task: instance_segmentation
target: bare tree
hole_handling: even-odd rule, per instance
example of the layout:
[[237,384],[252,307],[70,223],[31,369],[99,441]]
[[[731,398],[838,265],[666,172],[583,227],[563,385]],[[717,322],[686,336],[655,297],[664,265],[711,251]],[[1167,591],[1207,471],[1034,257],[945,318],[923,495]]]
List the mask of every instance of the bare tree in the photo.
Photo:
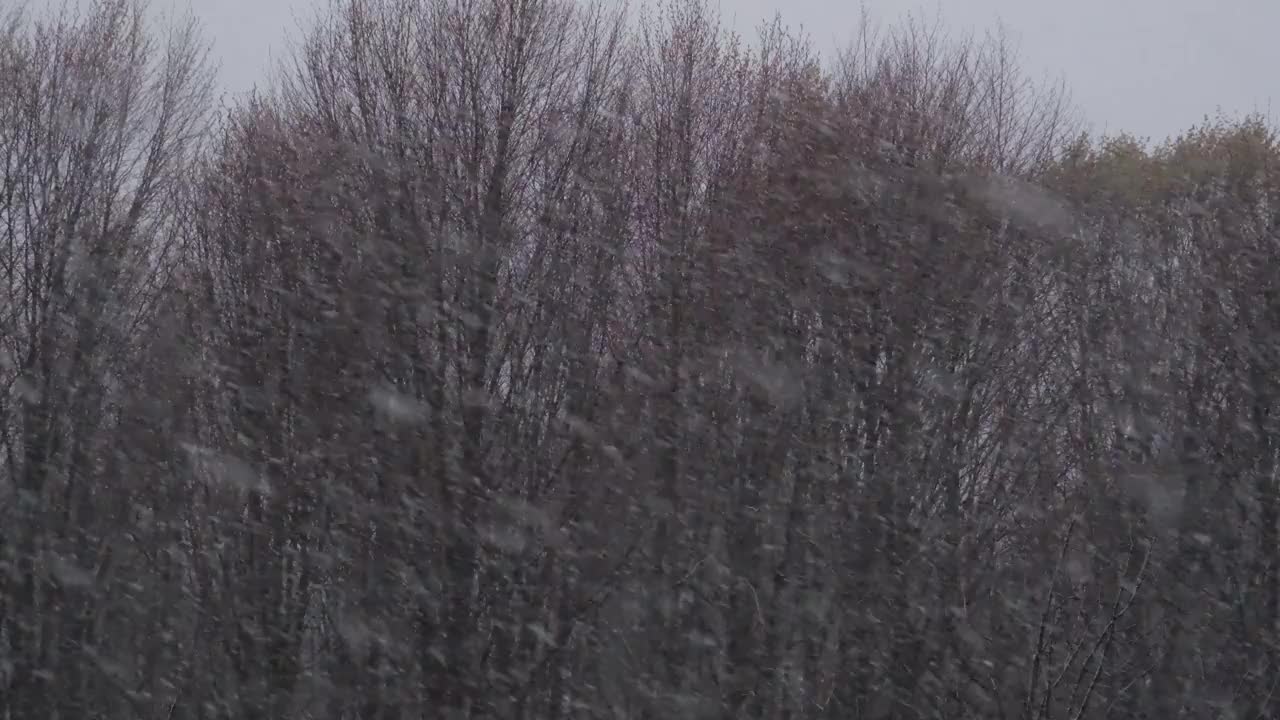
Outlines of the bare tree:
[[164,35],[147,27],[140,3],[96,2],[83,11],[11,16],[0,53],[4,91],[2,204],[4,293],[0,308],[5,394],[0,439],[5,457],[3,556],[6,570],[0,589],[6,660],[4,703],[11,714],[36,717],[83,712],[103,701],[121,709],[142,701],[132,695],[144,668],[133,661],[135,648],[103,623],[110,615],[136,613],[125,569],[146,561],[132,534],[151,532],[136,523],[148,502],[135,478],[110,473],[119,443],[120,411],[137,379],[138,363],[152,347],[154,319],[168,283],[175,201],[187,164],[199,145],[210,84],[202,46],[193,25],[177,26]]
[[865,16],[851,48],[831,66],[778,18],[740,39],[703,0],[677,0],[628,14],[612,5],[552,0],[336,0],[320,12],[264,91],[213,116],[203,52],[194,26],[152,29],[139,2],[103,0],[82,13],[8,13],[0,31],[0,384],[0,702],[11,717],[281,718],[956,717],[1264,716],[1273,708],[1280,611],[1275,429],[1275,136],[1258,120],[1211,122],[1162,147],[1079,134],[1063,88],[1026,77],[1007,33],[961,38],[914,17],[879,30]]

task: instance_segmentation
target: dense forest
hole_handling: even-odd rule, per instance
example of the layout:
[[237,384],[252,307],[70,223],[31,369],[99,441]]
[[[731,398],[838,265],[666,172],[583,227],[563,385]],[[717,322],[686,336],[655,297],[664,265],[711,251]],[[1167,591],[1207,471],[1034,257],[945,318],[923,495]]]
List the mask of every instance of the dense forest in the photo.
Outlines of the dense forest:
[[1262,118],[1214,119],[1162,144],[1089,134],[1063,87],[1033,80],[1005,35],[958,36],[919,18],[852,28],[845,52],[828,59],[779,20],[739,39],[704,0],[630,8],[568,0],[332,0],[260,91],[243,100],[218,100],[214,58],[195,23],[158,23],[141,0],[102,0],[57,10],[0,0],[0,719],[273,720],[799,718],[1263,718],[1280,711],[1280,145]]

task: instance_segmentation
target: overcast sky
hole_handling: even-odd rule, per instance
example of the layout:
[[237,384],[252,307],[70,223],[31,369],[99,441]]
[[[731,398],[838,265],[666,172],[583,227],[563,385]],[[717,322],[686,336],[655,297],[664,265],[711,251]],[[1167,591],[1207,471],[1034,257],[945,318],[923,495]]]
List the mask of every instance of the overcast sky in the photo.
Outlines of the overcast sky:
[[[873,15],[889,21],[912,9],[930,16],[940,11],[951,32],[981,32],[1002,21],[1019,42],[1026,66],[1037,74],[1060,75],[1067,81],[1074,99],[1097,130],[1124,130],[1158,139],[1188,127],[1220,108],[1229,113],[1263,112],[1274,118],[1280,114],[1280,106],[1271,111],[1272,98],[1280,95],[1280,45],[1274,39],[1280,26],[1280,0],[947,0],[940,4],[926,0],[865,0]],[[244,91],[262,78],[273,54],[279,58],[287,33],[296,33],[298,18],[310,18],[321,0],[157,0],[157,5],[191,6],[213,36],[215,52],[221,63],[224,87],[231,91]],[[822,50],[849,39],[860,11],[857,0],[720,0],[721,11],[744,33],[777,12],[791,25],[803,26]]]

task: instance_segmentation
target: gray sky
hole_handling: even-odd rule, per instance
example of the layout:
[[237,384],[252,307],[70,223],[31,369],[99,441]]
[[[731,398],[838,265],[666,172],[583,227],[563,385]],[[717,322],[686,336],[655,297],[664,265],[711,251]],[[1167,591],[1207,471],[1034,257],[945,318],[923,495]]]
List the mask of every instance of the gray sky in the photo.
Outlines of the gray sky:
[[[1065,77],[1074,99],[1096,128],[1161,138],[1186,128],[1219,108],[1231,114],[1258,110],[1273,116],[1270,103],[1280,87],[1274,71],[1280,67],[1280,44],[1273,40],[1280,23],[1280,0],[955,0],[941,3],[941,14],[951,32],[981,32],[1002,21],[1020,43],[1025,65],[1034,73]],[[156,0],[157,6],[190,4],[214,39],[214,51],[221,63],[224,86],[231,91],[245,90],[262,78],[271,56],[282,54],[285,34],[296,31],[296,18],[309,18],[323,0]],[[858,0],[719,0],[722,11],[744,33],[777,12],[792,26],[803,26],[822,50],[848,40],[859,12]],[[932,17],[940,4],[926,0],[865,0],[874,17],[890,20],[914,9]]]

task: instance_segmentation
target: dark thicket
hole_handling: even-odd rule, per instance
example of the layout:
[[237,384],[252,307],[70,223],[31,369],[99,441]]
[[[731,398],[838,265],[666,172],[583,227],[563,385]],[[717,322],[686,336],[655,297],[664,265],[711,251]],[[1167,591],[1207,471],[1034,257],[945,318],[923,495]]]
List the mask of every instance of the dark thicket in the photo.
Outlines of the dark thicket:
[[334,0],[262,94],[215,114],[212,75],[195,26],[153,28],[135,0],[97,0],[81,13],[7,10],[0,28],[0,718],[25,719],[790,718],[1249,718],[1275,715],[1280,661],[1280,197],[1280,147],[1258,119],[1210,122],[1160,146],[1081,134],[1063,90],[1027,81],[1006,38],[963,39],[913,20],[875,34],[868,23],[834,64],[775,21],[747,43],[724,31],[707,3],[683,0],[633,13],[567,0]]

